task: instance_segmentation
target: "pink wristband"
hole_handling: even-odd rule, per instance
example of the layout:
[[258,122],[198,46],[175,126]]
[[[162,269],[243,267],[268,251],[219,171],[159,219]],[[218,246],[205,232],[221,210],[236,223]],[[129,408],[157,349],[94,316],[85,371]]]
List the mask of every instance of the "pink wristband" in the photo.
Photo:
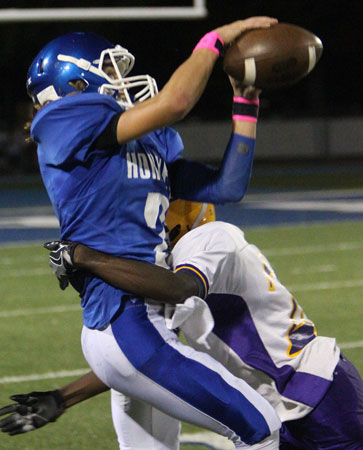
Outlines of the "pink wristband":
[[240,103],[249,104],[253,104],[259,106],[259,99],[247,99],[243,97],[238,97],[234,96],[233,98],[233,102]]
[[245,121],[257,123],[257,118],[255,117],[243,115],[239,115],[236,114],[232,115],[232,120],[239,121]]
[[246,121],[256,123],[257,121],[259,105],[259,99],[247,99],[243,97],[233,96],[232,115],[232,119],[238,121]]
[[212,31],[203,36],[196,46],[193,51],[194,52],[200,49],[208,49],[220,56],[224,46],[224,43],[221,37],[216,32]]

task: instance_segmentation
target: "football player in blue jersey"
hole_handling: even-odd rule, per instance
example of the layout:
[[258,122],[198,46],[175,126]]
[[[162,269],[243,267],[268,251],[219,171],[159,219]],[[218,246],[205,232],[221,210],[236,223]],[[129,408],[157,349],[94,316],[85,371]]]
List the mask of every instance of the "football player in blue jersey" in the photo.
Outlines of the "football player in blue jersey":
[[[164,221],[170,197],[217,203],[240,200],[246,190],[251,171],[258,106],[258,91],[243,86],[237,80],[231,80],[234,94],[232,134],[220,170],[180,158],[183,147],[179,134],[167,126],[185,117],[200,97],[223,47],[229,45],[247,29],[270,27],[278,21],[268,17],[254,17],[217,28],[203,37],[190,56],[173,74],[159,94],[155,82],[150,76],[128,76],[133,67],[135,57],[127,50],[91,33],[73,33],[59,37],[47,44],[35,58],[28,72],[27,89],[38,111],[31,125],[31,136],[38,145],[38,157],[41,175],[60,224],[61,238],[84,244],[112,255],[166,268],[167,245],[165,240]],[[231,374],[211,357],[181,344],[173,332],[166,328],[160,303],[155,305],[124,290],[117,289],[92,274],[76,272],[71,281],[81,295],[83,314],[82,349],[89,364],[100,379],[111,388],[148,403],[170,415],[213,430],[228,437],[238,449],[260,444],[276,449],[276,433],[281,424],[272,406],[245,383]],[[187,284],[179,282],[179,298],[194,292],[197,282]]]
[[[362,440],[363,382],[354,366],[342,355],[334,339],[317,335],[314,325],[306,316],[297,302],[277,278],[269,263],[255,246],[248,244],[240,230],[222,222],[215,222],[214,206],[177,200],[171,203],[166,220],[172,244],[178,242],[168,259],[177,273],[183,272],[191,278],[196,276],[202,287],[207,286],[208,293],[206,301],[213,316],[213,329],[209,326],[209,334],[200,339],[201,333],[206,333],[201,326],[207,316],[195,307],[195,298],[189,299],[182,305],[177,305],[170,325],[182,328],[190,346],[209,353],[235,374],[244,379],[275,407],[283,424],[280,437],[280,449],[329,450],[340,448],[359,450]],[[80,245],[52,243],[47,247],[53,248],[50,262],[61,283],[75,267],[91,271],[118,287],[131,290],[140,284],[145,289],[144,296],[152,291],[163,300],[173,291],[173,285],[156,266],[149,265],[150,271],[139,262],[111,257]],[[0,423],[0,428],[9,433],[22,433],[56,420],[68,407],[109,389],[91,372],[59,390],[33,393],[12,397],[17,403],[1,409],[0,414],[14,413]],[[113,420],[121,448],[137,449],[146,443],[152,448],[168,440],[171,449],[178,438],[177,422],[139,400],[131,399],[113,390],[111,394]],[[180,311],[189,315],[180,321]]]

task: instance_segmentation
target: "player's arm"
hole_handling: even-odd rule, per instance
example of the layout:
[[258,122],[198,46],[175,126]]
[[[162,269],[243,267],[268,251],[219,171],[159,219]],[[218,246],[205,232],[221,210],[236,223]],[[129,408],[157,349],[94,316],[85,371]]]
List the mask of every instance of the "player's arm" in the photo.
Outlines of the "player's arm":
[[151,263],[143,261],[117,257],[94,250],[81,244],[67,243],[61,244],[58,240],[44,245],[50,252],[50,266],[60,282],[61,289],[65,289],[68,284],[68,277],[75,269],[90,272],[117,288],[127,291],[135,295],[155,300],[160,302],[172,304],[182,303],[187,298],[194,296],[204,297],[206,293],[203,285],[198,279],[186,273],[175,273]]
[[178,67],[164,87],[156,96],[124,112],[119,118],[117,126],[117,139],[120,144],[141,136],[146,133],[177,122],[187,115],[197,102],[204,90],[211,74],[219,53],[216,49],[220,44],[229,45],[240,35],[247,30],[255,28],[267,28],[278,21],[269,17],[253,17],[245,20],[240,20],[215,29],[213,33],[214,41],[200,41],[195,50],[187,60]]
[[42,427],[57,420],[67,409],[83,401],[110,389],[92,372],[89,373],[56,390],[41,392],[33,392],[26,394],[19,394],[9,397],[16,403],[0,408],[0,416],[5,416],[0,422],[0,427],[1,431],[12,435],[22,434]]
[[216,204],[220,203],[240,201],[247,190],[252,171],[255,143],[260,90],[250,87],[243,86],[240,82],[230,77],[233,90],[232,131],[229,141],[224,153],[222,164],[218,169],[199,162],[182,159],[175,161],[169,168],[172,197],[187,200],[212,203]]
[[85,246],[81,245],[76,247],[73,260],[78,268],[91,272],[95,275],[103,279],[108,283],[120,289],[125,290],[139,296],[145,297],[165,303],[174,304],[181,303],[187,298],[195,295],[201,296],[201,287],[196,279],[183,273],[176,273],[158,266],[154,264],[143,261],[114,257],[111,255],[96,251]]
[[58,389],[63,401],[65,408],[68,408],[106,391],[110,388],[102,382],[91,370],[90,372],[66,385]]

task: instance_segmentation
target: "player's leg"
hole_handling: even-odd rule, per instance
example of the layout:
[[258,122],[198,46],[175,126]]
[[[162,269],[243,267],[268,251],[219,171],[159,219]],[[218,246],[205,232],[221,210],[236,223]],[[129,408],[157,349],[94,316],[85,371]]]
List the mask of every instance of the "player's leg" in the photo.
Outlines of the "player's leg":
[[[181,426],[180,421],[162,412],[149,404],[134,398],[132,399],[112,389],[111,392],[111,400],[112,416],[115,430],[117,434],[120,450],[145,450],[145,448],[155,450],[179,450],[179,444],[180,430]],[[272,436],[268,436],[265,440],[257,444],[249,447],[250,450],[256,449],[261,450],[273,450],[277,449],[279,434],[277,430]]]
[[98,377],[113,389],[144,401],[169,414],[183,421],[190,422],[226,436],[242,448],[247,444],[254,444],[266,438],[281,425],[275,412],[267,402],[244,382],[231,375],[225,368],[208,355],[198,352],[180,343],[175,334],[166,328],[164,318],[155,312],[154,308],[146,307],[140,300],[134,303],[129,301],[121,313],[105,331],[83,330],[82,345],[87,360]]
[[299,442],[301,442],[303,448],[307,450],[331,450],[341,448],[345,450],[363,450],[363,382],[358,372],[351,362],[342,355],[334,373],[334,378],[329,389],[323,399],[313,411],[307,416],[302,419],[285,423],[285,425],[292,436]]
[[158,450],[179,450],[180,421],[160,411],[148,404],[140,400],[133,398],[132,399],[112,389],[111,392],[111,404],[113,424],[117,434],[120,449],[137,450],[143,450],[147,449]]
[[[112,417],[119,444],[120,450],[143,450],[146,448],[154,450],[180,450],[179,441],[181,424],[180,421],[166,414],[152,406],[140,400],[128,397],[123,394],[111,389],[111,401]],[[279,439],[278,431],[255,446],[249,446],[251,450],[255,448],[259,450],[276,450]]]

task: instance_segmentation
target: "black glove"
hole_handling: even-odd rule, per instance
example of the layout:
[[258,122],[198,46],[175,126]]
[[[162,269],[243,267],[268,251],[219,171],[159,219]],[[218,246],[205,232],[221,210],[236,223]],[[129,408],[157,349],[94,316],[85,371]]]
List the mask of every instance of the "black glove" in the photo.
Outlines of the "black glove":
[[74,250],[78,244],[73,242],[65,241],[53,241],[44,243],[43,246],[51,252],[49,256],[49,264],[53,272],[56,276],[59,282],[59,285],[62,290],[66,289],[69,283],[69,276],[76,270],[74,266],[73,259]]
[[22,434],[44,426],[50,422],[55,422],[65,411],[64,400],[59,390],[40,392],[33,392],[26,394],[13,395],[9,398],[17,403],[0,408],[0,416],[11,414],[0,421],[0,425],[1,431],[13,435]]

